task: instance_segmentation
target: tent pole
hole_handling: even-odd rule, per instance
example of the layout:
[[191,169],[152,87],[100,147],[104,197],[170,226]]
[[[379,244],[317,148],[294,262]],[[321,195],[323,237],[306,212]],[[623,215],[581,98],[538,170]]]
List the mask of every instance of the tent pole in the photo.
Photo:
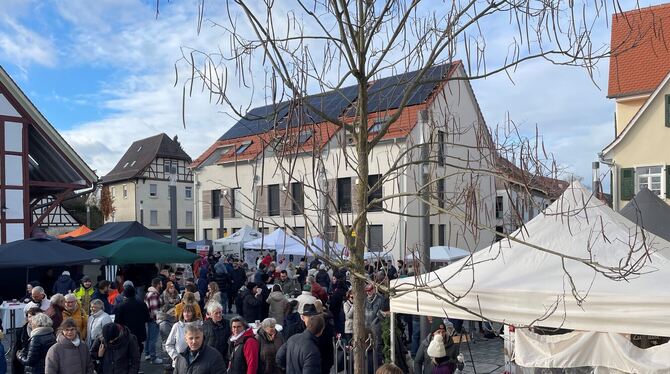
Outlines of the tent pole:
[[391,312],[390,313],[390,319],[391,317],[390,324],[390,347],[391,363],[395,364],[395,348],[396,350],[395,343],[396,338],[395,333],[395,313]]

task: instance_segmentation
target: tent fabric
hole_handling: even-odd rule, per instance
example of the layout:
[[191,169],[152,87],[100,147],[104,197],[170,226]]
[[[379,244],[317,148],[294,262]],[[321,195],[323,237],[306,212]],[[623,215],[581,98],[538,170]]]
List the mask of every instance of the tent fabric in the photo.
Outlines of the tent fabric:
[[90,251],[94,255],[107,258],[110,265],[140,264],[169,263],[191,263],[196,260],[199,256],[186,250],[164,243],[152,239],[141,237],[131,237],[95,249]]
[[670,206],[653,192],[646,188],[642,188],[635,196],[624,208],[620,210],[620,214],[639,226],[664,239],[670,242]]
[[67,243],[88,249],[96,248],[105,245],[124,239],[132,237],[143,237],[162,242],[169,243],[171,239],[153,232],[138,222],[134,221],[127,221],[123,222],[113,222],[107,223],[95,230],[87,234],[74,238],[64,239]]
[[246,226],[238,231],[224,238],[221,238],[213,241],[213,246],[214,250],[219,251],[238,253],[242,250],[245,243],[261,238],[263,235],[258,231],[249,226]]
[[[308,257],[325,256],[326,250],[326,242],[322,237],[315,236],[308,239],[308,243],[311,249],[311,253],[308,253]],[[331,252],[334,256],[339,256],[346,255],[345,246],[339,243],[332,241],[328,241],[328,247]]]
[[626,335],[613,333],[576,331],[560,335],[538,335],[526,329],[515,329],[514,351],[515,363],[523,368],[565,368],[592,367],[604,372],[611,373],[615,372],[626,373],[667,373],[670,369],[670,343],[644,349],[639,348],[632,344]]
[[270,234],[260,238],[244,243],[244,249],[261,250],[267,250],[276,251],[278,255],[305,255],[306,251],[305,246],[300,239],[292,235],[288,234],[281,228],[277,228]]
[[[548,208],[510,236],[525,243],[503,240],[439,270],[412,278],[399,279],[392,283],[391,311],[397,313],[440,316],[461,319],[479,319],[471,311],[484,318],[522,327],[531,325],[591,331],[670,336],[670,288],[658,286],[670,283],[670,259],[662,253],[670,248],[670,243],[638,228],[595,198],[579,183],[575,182]],[[630,263],[637,264],[638,268],[624,280],[614,280],[593,269],[596,263],[606,267],[618,267],[620,261],[630,255]],[[617,278],[619,274],[612,270],[607,275]],[[578,259],[590,261],[591,267]]]
[[86,234],[92,232],[92,230],[85,225],[82,225],[76,229],[69,232],[57,236],[58,239],[62,239],[72,237],[78,237]]
[[99,264],[103,262],[102,257],[80,248],[63,242],[59,240],[44,238],[35,238],[11,242],[0,246],[0,268],[21,267],[56,266],[65,266],[83,264]]
[[[468,251],[460,248],[445,246],[434,246],[430,248],[430,260],[434,262],[436,261],[441,262],[449,262],[458,260],[465,257],[470,256],[471,253]],[[420,259],[421,252],[413,252],[406,255],[406,260]]]

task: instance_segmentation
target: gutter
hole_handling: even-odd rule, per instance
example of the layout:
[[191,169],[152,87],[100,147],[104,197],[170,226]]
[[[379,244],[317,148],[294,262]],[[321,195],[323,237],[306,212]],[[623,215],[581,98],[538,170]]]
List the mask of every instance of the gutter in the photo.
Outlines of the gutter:
[[618,189],[615,189],[619,182],[618,177],[618,173],[616,173],[616,169],[617,163],[612,159],[605,159],[603,152],[598,152],[598,159],[601,163],[606,165],[610,167],[612,172],[612,182],[610,187],[612,195],[612,209],[618,212],[619,208]]
[[[62,202],[70,200],[92,192],[98,187],[99,181],[95,181],[97,182],[93,182],[92,186],[88,188],[76,191],[72,196],[63,199]],[[38,205],[32,208],[33,210],[50,206],[52,203],[51,201],[50,203],[46,203]]]

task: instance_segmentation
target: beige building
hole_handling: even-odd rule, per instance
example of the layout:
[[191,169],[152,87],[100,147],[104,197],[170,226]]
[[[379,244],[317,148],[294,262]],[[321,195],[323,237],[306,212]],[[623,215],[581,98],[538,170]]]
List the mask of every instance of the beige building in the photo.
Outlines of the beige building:
[[[287,102],[253,109],[194,162],[196,239],[215,239],[249,225],[267,233],[276,227],[282,227],[303,238],[325,233],[344,243],[342,230],[352,223],[360,209],[352,203],[352,195],[360,183],[355,168],[353,136],[322,120],[319,114],[304,110],[298,122]],[[369,251],[392,253],[396,258],[420,247],[420,200],[412,195],[421,185],[421,171],[426,170],[431,181],[431,210],[430,227],[433,245],[442,244],[475,250],[491,244],[495,236],[494,231],[474,229],[472,223],[486,225],[491,223],[495,199],[495,182],[490,173],[472,173],[469,168],[490,168],[492,158],[488,147],[480,147],[491,140],[471,87],[466,80],[445,80],[465,75],[462,64],[456,62],[431,69],[425,83],[421,83],[400,117],[379,140],[370,156],[367,247]],[[408,82],[414,73],[377,80],[372,85],[369,140],[373,139],[388,116],[393,114]],[[357,87],[347,87],[335,92],[330,92],[306,98],[328,115],[339,116],[344,122],[355,120],[349,116],[357,94]],[[423,167],[418,162],[421,158],[419,144],[425,140],[430,146],[430,155]],[[448,209],[456,215],[441,214],[439,209]],[[220,231],[222,209],[224,233]],[[405,166],[394,167],[396,161]]]
[[176,174],[177,218],[178,235],[193,238],[194,218],[193,178],[189,165],[191,160],[181,147],[176,137],[171,140],[166,134],[162,133],[151,137],[135,141],[112,170],[102,178],[102,184],[110,189],[115,210],[109,221],[138,221],[157,233],[168,235],[170,231],[170,196],[169,191],[171,170]]
[[670,22],[670,3],[641,9],[614,15],[612,21],[612,42],[613,55],[610,61],[609,84],[608,97],[615,101],[615,139],[602,150],[600,160],[612,167],[612,192],[613,208],[620,211],[641,188],[648,188],[663,199],[670,199],[670,153],[667,146],[670,142],[670,52],[664,42],[670,37],[670,31],[665,28],[656,28],[658,24]]

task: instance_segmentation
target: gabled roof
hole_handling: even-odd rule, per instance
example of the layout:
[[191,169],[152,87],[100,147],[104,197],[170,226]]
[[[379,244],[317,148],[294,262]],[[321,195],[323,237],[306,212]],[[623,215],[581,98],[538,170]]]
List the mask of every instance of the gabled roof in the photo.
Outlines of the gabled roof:
[[[64,166],[58,164],[63,161],[69,162],[80,176],[84,178],[87,185],[94,183],[99,179],[96,174],[67,142],[63,138],[60,134],[49,122],[30,100],[2,67],[0,65],[0,85],[4,86],[10,94],[31,119],[34,126],[38,128],[46,137],[40,145],[41,147],[43,142],[45,152],[39,156],[44,156],[43,163],[46,166],[40,169],[44,170],[50,168],[56,170],[62,174],[71,174],[70,170],[66,170]],[[52,144],[58,149],[67,160],[63,160],[57,155],[50,155],[47,153],[52,152]],[[37,135],[31,133],[34,138]]]
[[[305,144],[301,147],[301,151],[321,149],[339,130],[337,126],[324,121],[323,117],[306,105],[287,102],[253,108],[229,130],[192,163],[191,167],[254,159],[278,136],[293,135],[297,132],[309,131],[320,136],[311,136]],[[425,108],[425,104],[431,100],[433,94],[456,69],[461,65],[460,61],[435,66],[428,69],[406,104],[405,112],[389,129],[383,139],[406,137],[416,123],[418,111]],[[392,115],[398,107],[408,85],[417,77],[418,70],[385,78],[371,82],[369,90],[370,122]],[[355,106],[359,86],[349,86],[340,89],[306,97],[303,100],[308,102],[329,117],[337,117],[351,124],[355,119]],[[251,142],[250,146],[241,153],[234,152],[245,142]]]
[[135,178],[141,176],[145,168],[157,157],[180,160],[190,163],[191,159],[181,147],[180,143],[175,139],[169,138],[164,132],[163,133],[133,142],[132,144],[113,169],[106,175],[102,179],[103,183],[108,183]]
[[608,145],[602,151],[603,155],[605,155],[611,151],[615,146],[617,146],[633,127],[639,122],[640,118],[651,104],[658,96],[659,94],[668,83],[670,79],[670,72],[667,72],[662,81],[656,88],[651,95],[647,98],[645,102],[642,106],[636,113],[620,134]]
[[613,14],[612,19],[611,48],[612,54],[610,61],[608,92],[608,98],[613,98],[650,93],[658,86],[670,69],[670,3]]

